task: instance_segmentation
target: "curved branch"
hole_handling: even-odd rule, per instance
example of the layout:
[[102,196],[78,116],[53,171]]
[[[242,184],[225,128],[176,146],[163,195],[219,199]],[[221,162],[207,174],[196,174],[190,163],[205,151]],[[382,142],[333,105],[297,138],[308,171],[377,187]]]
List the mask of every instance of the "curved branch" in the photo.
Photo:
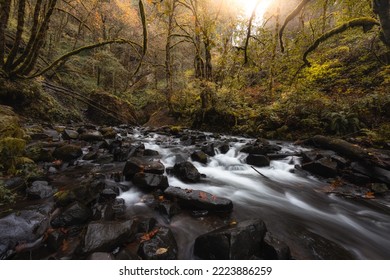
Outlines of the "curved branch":
[[29,79],[34,78],[42,75],[52,69],[56,67],[57,65],[73,56],[78,54],[86,50],[89,50],[100,47],[110,44],[125,44],[136,45],[140,47],[137,43],[128,40],[122,39],[116,39],[114,40],[106,41],[82,47],[67,53],[58,58],[48,66],[42,70],[35,74],[24,78]]
[[288,15],[279,31],[279,39],[280,43],[281,51],[284,52],[283,35],[284,30],[289,22],[295,18],[300,12],[304,7],[307,4],[312,0],[302,0],[300,4]]
[[365,18],[360,18],[354,19],[339,26],[327,32],[317,39],[306,51],[303,56],[303,60],[305,64],[306,65],[310,67],[311,65],[307,58],[308,55],[315,50],[316,50],[320,43],[321,43],[332,37],[345,31],[350,28],[361,27],[363,27],[364,32],[366,32],[370,30],[375,26],[379,26],[381,24],[376,20],[372,18],[371,18],[363,17]]

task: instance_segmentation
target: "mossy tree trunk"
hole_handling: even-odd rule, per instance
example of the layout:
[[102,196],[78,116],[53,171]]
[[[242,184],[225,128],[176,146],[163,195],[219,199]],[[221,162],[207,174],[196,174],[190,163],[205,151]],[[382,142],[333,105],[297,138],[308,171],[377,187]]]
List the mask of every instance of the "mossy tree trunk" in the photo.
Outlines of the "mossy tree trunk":
[[0,65],[1,69],[3,69],[5,56],[5,34],[8,23],[10,11],[11,9],[11,0],[1,0],[0,3]]
[[390,50],[390,0],[373,0],[373,9],[374,13],[378,15],[380,21],[382,32],[382,40]]
[[173,84],[172,61],[173,59],[171,51],[172,49],[172,42],[174,27],[175,12],[178,4],[177,0],[172,0],[167,2],[168,8],[168,21],[167,38],[165,50],[165,64],[166,92],[166,98],[168,106],[170,112],[173,112],[172,100],[173,88]]

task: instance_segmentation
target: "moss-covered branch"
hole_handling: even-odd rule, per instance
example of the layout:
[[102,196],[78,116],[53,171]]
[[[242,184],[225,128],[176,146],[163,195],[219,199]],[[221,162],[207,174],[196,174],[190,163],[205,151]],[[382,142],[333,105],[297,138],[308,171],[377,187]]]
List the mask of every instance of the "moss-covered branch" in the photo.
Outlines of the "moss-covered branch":
[[143,55],[145,55],[147,51],[148,39],[147,27],[145,11],[144,6],[142,0],[139,0],[139,7],[141,19],[143,30]]
[[48,66],[42,70],[35,74],[27,77],[24,77],[28,79],[37,77],[44,74],[45,73],[54,68],[62,62],[68,59],[73,56],[78,54],[84,51],[93,49],[101,47],[106,45],[113,44],[126,44],[135,45],[139,47],[141,47],[136,43],[128,40],[122,39],[114,39],[116,40],[112,40],[101,42],[94,44],[82,47],[67,53],[58,58]]
[[306,51],[303,56],[303,61],[304,61],[306,65],[310,67],[311,65],[307,58],[310,53],[317,49],[317,48],[320,44],[321,43],[332,37],[345,31],[350,28],[361,27],[363,27],[363,30],[366,32],[370,30],[375,26],[379,26],[380,25],[378,21],[372,18],[364,17],[365,18],[360,18],[354,19],[339,26],[327,32],[317,39]]
[[312,0],[302,0],[298,5],[286,18],[284,22],[279,31],[279,38],[281,50],[283,53],[284,51],[283,34],[284,30],[289,22],[295,18],[301,11],[305,6],[307,4]]

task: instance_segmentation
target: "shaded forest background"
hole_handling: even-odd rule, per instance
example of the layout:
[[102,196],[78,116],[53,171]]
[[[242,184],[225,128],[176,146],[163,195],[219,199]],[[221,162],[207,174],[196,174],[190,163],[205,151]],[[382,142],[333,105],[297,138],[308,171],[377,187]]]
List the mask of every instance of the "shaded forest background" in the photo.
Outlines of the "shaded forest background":
[[[389,7],[389,1],[343,1],[327,0],[305,1],[273,1],[261,19],[253,11],[249,16],[238,0],[172,0],[124,1],[120,0],[14,1],[1,1],[1,49],[0,102],[13,107],[19,113],[29,118],[52,121],[82,121],[86,113],[94,122],[130,122],[149,125],[175,125],[222,132],[260,136],[268,138],[287,139],[305,138],[317,134],[360,137],[363,142],[384,146],[390,138],[390,81],[389,48],[373,3],[382,2]],[[346,24],[356,19],[362,21],[354,27]],[[105,110],[106,114],[96,110],[95,102]],[[4,10],[9,5],[8,15]]]

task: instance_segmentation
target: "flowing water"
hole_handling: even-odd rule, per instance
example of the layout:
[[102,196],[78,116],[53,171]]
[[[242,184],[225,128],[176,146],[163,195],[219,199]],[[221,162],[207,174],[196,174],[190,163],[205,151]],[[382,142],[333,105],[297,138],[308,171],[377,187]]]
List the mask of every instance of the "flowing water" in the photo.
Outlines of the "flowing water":
[[[217,217],[195,218],[185,212],[175,216],[170,221],[158,215],[147,206],[147,196],[135,188],[120,195],[126,200],[128,214],[132,216],[136,215],[153,216],[173,230],[180,248],[179,259],[194,259],[192,252],[195,238],[230,221],[240,221],[253,218],[264,219],[268,229],[274,236],[288,244],[294,257],[301,259],[325,258],[330,259],[352,258],[361,259],[390,259],[390,205],[385,201],[376,200],[370,201],[348,199],[324,192],[330,185],[312,176],[296,172],[294,166],[300,163],[300,157],[291,156],[284,159],[271,161],[270,167],[257,169],[268,178],[261,176],[245,163],[246,154],[239,152],[240,147],[250,139],[236,138],[219,139],[229,142],[230,149],[225,155],[218,152],[214,157],[210,157],[207,166],[193,161],[200,173],[207,175],[199,184],[186,184],[172,176],[168,176],[170,186],[202,190],[233,201],[234,209],[230,217]],[[160,153],[162,163],[167,167],[173,167],[178,156],[190,160],[189,154],[197,148],[193,146],[183,146],[177,138],[152,133],[145,136],[140,133],[136,133],[131,136],[137,141],[143,142],[146,148],[156,150]],[[288,143],[281,143],[283,153],[296,153],[305,149]],[[208,135],[208,142],[213,142],[212,135]]]

